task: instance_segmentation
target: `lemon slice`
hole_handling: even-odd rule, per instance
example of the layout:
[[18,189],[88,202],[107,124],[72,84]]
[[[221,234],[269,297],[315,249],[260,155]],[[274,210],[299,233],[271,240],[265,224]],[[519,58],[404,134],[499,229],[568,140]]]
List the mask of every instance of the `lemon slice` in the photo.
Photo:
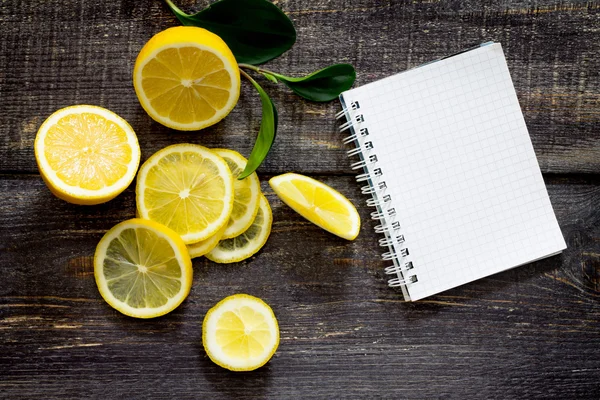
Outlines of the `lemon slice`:
[[137,209],[140,217],[158,222],[169,227],[179,234],[186,244],[195,243],[211,237],[228,222],[233,206],[233,178],[225,161],[207,148],[193,144],[177,144],[165,148],[152,155],[141,167],[138,175],[136,191]]
[[108,231],[98,244],[94,259],[94,273],[96,282],[101,295],[108,304],[125,315],[140,318],[151,318],[163,315],[175,309],[187,296],[191,288],[193,271],[190,257],[184,243],[174,231],[153,221],[138,219],[131,219],[118,224]]
[[236,237],[219,241],[218,245],[205,256],[213,262],[222,263],[229,263],[238,262],[248,258],[257,253],[265,244],[270,233],[272,224],[272,213],[268,201],[265,196],[260,194],[259,209],[255,218],[251,226],[244,232],[240,235]]
[[208,311],[203,322],[202,333],[203,345],[210,359],[215,363],[222,367],[232,371],[249,371],[257,369],[267,363],[273,356],[279,344],[279,328],[277,320],[271,308],[261,299],[245,294],[237,294],[225,298]]
[[226,161],[231,171],[234,178],[234,201],[232,213],[223,236],[224,239],[236,237],[248,229],[252,223],[258,211],[261,192],[260,182],[256,173],[253,173],[241,181],[237,179],[244,169],[247,163],[247,159],[237,152],[226,149],[211,149]]
[[111,111],[100,107],[88,105],[79,105],[60,109],[47,118],[38,130],[35,141],[35,155],[41,176],[53,194],[62,199],[75,204],[98,204],[111,200],[127,188],[135,176],[140,160],[140,150],[137,138],[131,126],[123,119]]
[[350,240],[356,239],[360,229],[360,217],[354,205],[344,196],[332,188],[314,179],[296,173],[288,173],[271,178],[269,184],[281,200],[309,221],[337,236]]
[[192,259],[195,258],[200,257],[206,254],[216,247],[221,239],[226,228],[225,226],[214,235],[202,241],[196,243],[188,244],[187,247],[190,255]]
[[237,63],[232,53],[224,41],[218,36],[202,28],[183,26],[179,26],[162,31],[150,39],[141,50],[135,62],[133,77],[134,88],[141,104],[151,118],[168,127],[180,130],[198,130],[217,123],[233,109],[238,100],[240,91],[240,75]]

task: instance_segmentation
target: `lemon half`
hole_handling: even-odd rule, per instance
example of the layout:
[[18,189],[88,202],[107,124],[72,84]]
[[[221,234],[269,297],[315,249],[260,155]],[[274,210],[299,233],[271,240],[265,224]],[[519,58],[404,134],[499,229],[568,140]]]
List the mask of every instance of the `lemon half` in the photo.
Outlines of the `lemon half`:
[[180,130],[198,130],[217,123],[233,109],[238,100],[240,92],[240,73],[234,56],[224,41],[218,36],[202,28],[185,26],[180,26],[167,29],[155,35],[144,45],[135,62],[133,77],[135,91],[142,106],[151,118],[168,127]]
[[35,141],[35,156],[41,176],[53,194],[62,199],[72,203],[89,205],[102,203],[111,200],[127,188],[135,176],[140,160],[140,150],[137,138],[132,128],[125,120],[109,110],[100,107],[88,105],[78,105],[60,109],[47,118],[38,131]]

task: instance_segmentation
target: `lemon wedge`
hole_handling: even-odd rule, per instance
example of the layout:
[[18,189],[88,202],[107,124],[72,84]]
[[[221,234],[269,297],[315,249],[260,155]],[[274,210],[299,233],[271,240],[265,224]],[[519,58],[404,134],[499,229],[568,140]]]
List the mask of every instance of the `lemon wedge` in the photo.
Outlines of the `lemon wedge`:
[[236,237],[219,241],[218,245],[205,256],[213,262],[222,263],[229,263],[238,262],[248,258],[257,253],[265,244],[271,231],[272,221],[272,213],[268,201],[265,196],[260,194],[259,209],[255,218],[251,226],[244,232],[240,235]]
[[224,41],[218,36],[202,28],[185,26],[180,26],[167,29],[155,35],[144,45],[135,62],[133,77],[134,88],[142,106],[151,118],[168,127],[180,130],[198,130],[217,123],[233,109],[238,100],[240,91],[240,73],[234,56]]
[[186,244],[194,243],[207,239],[219,231],[229,220],[233,206],[233,178],[225,161],[207,148],[193,144],[177,144],[165,148],[152,155],[141,167],[137,178],[136,195],[137,209],[140,217],[158,222],[172,229],[180,235]]
[[185,245],[179,236],[172,230],[155,222],[141,219],[132,219],[118,224],[108,231],[100,241],[97,247],[94,259],[94,275],[100,293],[107,303],[117,310],[126,315],[139,318],[151,318],[163,315],[175,309],[188,295],[191,287],[193,274],[191,260]]
[[333,234],[348,240],[356,239],[360,229],[360,217],[354,205],[344,196],[332,188],[314,179],[296,173],[287,173],[270,179],[269,184],[281,200],[309,221]]
[[279,328],[277,320],[271,308],[261,299],[245,294],[237,294],[225,298],[208,311],[203,321],[202,332],[203,345],[209,358],[218,365],[232,371],[249,371],[257,369],[267,363],[273,356],[279,344]]
[[261,193],[260,182],[256,173],[253,173],[241,181],[236,178],[242,173],[248,161],[242,155],[235,151],[226,149],[213,149],[211,150],[224,159],[228,165],[234,178],[234,200],[233,209],[225,231],[223,235],[223,239],[236,237],[248,229],[254,220],[259,208],[259,202]]
[[123,119],[111,111],[100,107],[88,105],[79,105],[60,109],[47,118],[38,131],[35,141],[35,155],[41,176],[53,194],[62,199],[71,203],[92,205],[109,201],[127,188],[135,176],[140,160],[140,150],[137,138],[131,126]]

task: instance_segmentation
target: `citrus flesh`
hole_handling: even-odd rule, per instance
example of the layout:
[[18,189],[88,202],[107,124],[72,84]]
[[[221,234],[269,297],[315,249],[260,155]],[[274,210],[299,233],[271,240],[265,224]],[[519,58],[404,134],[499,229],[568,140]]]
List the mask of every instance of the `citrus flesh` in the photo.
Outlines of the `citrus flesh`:
[[269,184],[281,200],[309,221],[334,234],[345,239],[352,240],[356,238],[360,229],[360,217],[354,205],[344,196],[332,188],[314,179],[296,173],[287,173],[270,179]]
[[231,171],[234,178],[234,200],[232,212],[222,239],[232,238],[238,236],[248,229],[254,220],[258,211],[261,192],[260,186],[260,182],[256,173],[253,173],[242,180],[237,179],[244,169],[247,163],[247,159],[237,152],[226,149],[213,149],[211,150],[224,159],[227,163]]
[[169,227],[179,234],[186,244],[195,243],[209,238],[219,231],[229,220],[233,206],[233,178],[225,161],[207,148],[193,144],[177,144],[165,148],[152,155],[141,167],[137,178],[136,195],[137,209],[140,217],[158,222]]
[[175,309],[187,296],[191,288],[193,271],[190,257],[183,241],[174,231],[153,221],[138,219],[131,219],[118,224],[108,231],[98,244],[94,259],[94,275],[99,290],[102,296],[109,305],[126,315],[139,318],[151,318],[163,315]]
[[234,371],[249,371],[259,368],[269,361],[277,349],[279,342],[279,329],[277,320],[271,308],[261,299],[245,294],[238,294],[225,298],[209,310],[204,319],[202,329],[203,345],[210,359],[222,367]]
[[242,261],[256,254],[265,244],[271,231],[272,221],[272,213],[268,201],[265,196],[261,194],[260,196],[259,209],[251,226],[244,232],[236,237],[219,241],[218,245],[205,256],[213,262],[222,263],[230,263]]
[[89,205],[102,203],[111,200],[127,188],[135,176],[140,160],[140,148],[134,131],[126,121],[111,111],[100,107],[88,105],[78,105],[60,109],[47,118],[38,131],[35,142],[35,156],[41,176],[53,194],[62,199],[72,203]]
[[238,100],[240,91],[240,74],[235,58],[226,44],[220,37],[202,28],[185,26],[180,26],[167,29],[157,34],[148,41],[138,55],[134,69],[134,87],[140,103],[151,118],[168,127],[180,130],[198,130],[217,123],[233,109]]

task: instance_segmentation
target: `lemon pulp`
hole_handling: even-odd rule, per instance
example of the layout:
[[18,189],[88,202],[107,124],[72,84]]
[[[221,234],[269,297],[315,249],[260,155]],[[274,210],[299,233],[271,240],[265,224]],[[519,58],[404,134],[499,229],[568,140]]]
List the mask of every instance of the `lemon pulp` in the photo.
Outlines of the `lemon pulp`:
[[281,200],[304,217],[318,226],[336,235],[349,240],[355,239],[360,229],[360,218],[354,205],[344,196],[332,188],[314,179],[296,173],[288,173],[271,178],[269,184]]
[[177,232],[187,244],[205,240],[213,235],[226,224],[230,217],[233,205],[233,178],[225,161],[205,147],[191,144],[177,144],[163,149],[151,156],[140,168],[136,190],[138,212],[141,217],[155,221],[167,226]]
[[271,308],[262,300],[246,294],[237,294],[226,298],[208,311],[203,323],[203,345],[211,360],[222,367],[235,371],[248,371],[256,369],[268,362],[275,352],[279,343],[279,329],[277,320]]
[[121,223],[112,228],[102,239],[98,245],[94,261],[96,283],[103,298],[113,307],[126,315],[142,318],[154,317],[168,313],[179,305],[189,292],[192,280],[191,260],[183,242],[173,231],[152,221],[133,219]]
[[38,132],[35,143],[35,153],[41,175],[53,193],[64,200],[79,204],[97,204],[110,200],[123,191],[133,181],[140,159],[140,153],[137,137],[127,122],[112,112],[100,107],[85,105],[66,107],[54,113],[43,123]]
[[240,76],[236,61],[230,50],[220,37],[202,28],[181,26],[168,29],[157,34],[145,45],[138,56],[134,69],[134,86],[139,100],[144,108],[153,119],[171,128],[182,130],[195,130],[210,126],[226,116],[235,105],[239,97],[240,87]]

